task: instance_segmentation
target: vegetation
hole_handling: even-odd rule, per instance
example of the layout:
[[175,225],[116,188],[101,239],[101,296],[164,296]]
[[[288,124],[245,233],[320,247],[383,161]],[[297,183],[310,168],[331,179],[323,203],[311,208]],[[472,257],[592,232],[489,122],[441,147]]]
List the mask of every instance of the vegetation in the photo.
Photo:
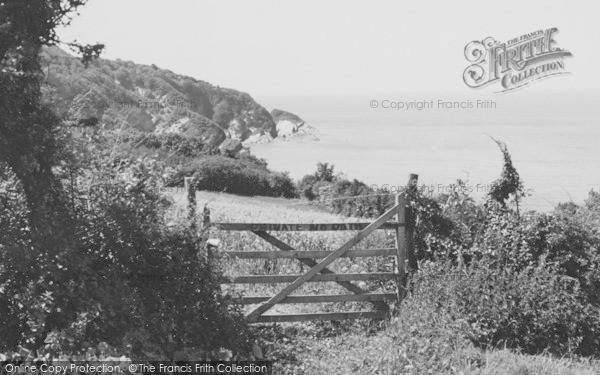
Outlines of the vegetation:
[[524,187],[519,175],[512,162],[512,159],[506,146],[503,142],[495,139],[492,136],[491,138],[501,150],[503,157],[503,168],[501,177],[492,184],[492,187],[489,193],[490,198],[503,205],[505,205],[507,200],[512,196],[518,214],[520,200],[524,197]]
[[[456,237],[434,239],[435,232],[423,239],[426,258],[421,258],[419,271],[413,275],[409,296],[396,311],[395,318],[382,325],[368,321],[319,323],[283,326],[275,330],[264,327],[257,333],[260,344],[268,357],[276,360],[277,374],[320,374],[377,373],[494,374],[507,373],[596,374],[600,368],[598,363],[591,364],[581,356],[594,358],[598,352],[599,310],[593,288],[584,287],[598,268],[596,230],[590,227],[582,232],[579,223],[600,215],[596,205],[598,194],[593,192],[583,206],[578,206],[576,215],[566,217],[561,210],[545,214],[528,213],[519,217],[513,212],[500,210],[499,217],[482,226],[483,232],[467,231]],[[341,218],[318,210],[318,206],[281,199],[256,197],[251,199],[212,193],[200,193],[199,202],[209,202],[214,220],[220,222],[235,221],[242,217],[258,222],[338,222]],[[229,265],[226,275],[284,273],[302,273],[301,265],[293,260],[280,260],[267,266],[263,261],[226,259]],[[349,238],[350,233],[281,233],[281,239],[298,249],[334,249]],[[468,205],[444,195],[437,207],[452,218],[453,228],[462,228],[461,223],[473,222],[485,203]],[[274,250],[251,233],[214,231],[212,235],[222,239],[222,250],[242,251],[250,248],[256,251]],[[369,258],[341,259],[332,265],[335,272],[387,272],[394,265],[392,260],[373,261]],[[369,309],[369,305],[337,304],[281,306],[281,313]],[[588,265],[577,270],[581,280],[567,276],[568,269],[559,250],[567,255],[580,245],[582,259],[573,259],[573,264]],[[360,246],[366,248],[393,246],[393,235],[379,230]],[[332,283],[313,283],[300,290],[300,294],[333,294],[344,292]],[[230,292],[248,295],[271,295],[280,289],[276,286],[262,285]],[[491,235],[502,230],[521,232],[521,237],[498,242],[500,235],[492,241]],[[369,281],[362,286],[371,291],[392,290],[393,286]],[[532,225],[543,217],[546,223],[549,216],[564,224],[546,226]],[[510,251],[513,244],[521,241],[531,243],[519,250],[520,256]],[[462,258],[455,256],[461,248],[471,248],[471,257],[464,253]],[[522,223],[518,230],[507,225],[512,222]],[[185,200],[181,193],[180,210],[185,211]],[[546,242],[538,240],[550,233],[554,236]],[[462,239],[463,247],[449,240],[453,238]],[[571,249],[563,248],[568,243],[575,245]]]
[[[244,323],[241,308],[233,302],[237,294],[272,295],[277,288],[269,284],[246,289],[221,289],[222,278],[242,274],[299,273],[304,267],[293,259],[268,262],[253,260],[242,263],[227,257],[226,250],[269,250],[273,247],[250,233],[211,233],[223,243],[219,250],[208,252],[205,246],[209,228],[197,233],[181,221],[184,199],[165,187],[181,187],[184,176],[194,177],[204,203],[215,206],[223,196],[232,201],[215,221],[240,219],[277,221],[352,220],[379,215],[393,204],[393,192],[373,189],[362,182],[335,175],[334,166],[324,162],[295,185],[287,174],[271,172],[264,161],[248,155],[219,155],[208,139],[221,139],[227,131],[247,133],[246,120],[261,120],[266,133],[273,128],[268,116],[244,94],[217,88],[155,68],[95,60],[103,46],[70,45],[82,53],[82,65],[58,54],[55,73],[44,72],[40,56],[42,47],[60,43],[54,32],[86,1],[33,0],[0,2],[0,336],[0,351],[18,357],[17,351],[48,358],[93,352],[93,356],[126,355],[149,359],[186,357],[196,359],[220,348],[245,354],[255,340],[269,348],[265,355],[277,361],[277,371],[287,374],[350,373],[416,374],[493,373],[503,347],[525,354],[572,358],[563,371],[593,372],[599,367],[582,361],[597,358],[600,348],[600,193],[592,191],[584,204],[565,203],[550,213],[521,212],[520,203],[526,192],[505,144],[494,139],[503,155],[503,171],[481,204],[468,195],[461,180],[447,193],[433,197],[420,188],[410,191],[408,203],[415,229],[415,250],[407,299],[396,305],[392,321],[379,323],[365,321],[316,323],[282,331],[265,327],[251,331]],[[180,112],[197,120],[184,136],[118,126],[102,132],[97,125],[129,124],[132,118],[149,127],[148,115],[160,113],[165,125],[173,125],[170,111],[149,112],[138,106],[87,112],[86,106],[70,107],[62,118],[44,98],[45,80],[54,81],[58,97],[79,102],[78,87],[87,81],[111,87],[105,92],[91,89],[93,100],[134,100],[139,88],[146,98],[191,99],[203,105]],[[285,233],[280,239],[300,250],[333,250],[353,234]],[[394,268],[394,256],[383,260],[345,258],[331,265],[335,272],[391,272]],[[388,248],[394,245],[394,232],[379,231],[361,243],[366,248]],[[339,293],[339,285],[316,282],[297,291],[304,293]],[[547,370],[541,363],[551,357],[534,357],[533,364],[511,368],[516,374]],[[392,291],[395,284],[368,280],[359,286],[369,291]],[[339,304],[289,307],[305,312],[339,309]],[[250,210],[241,204],[251,199],[228,196],[220,193],[272,196],[255,198]],[[299,195],[334,211],[329,213],[304,200],[285,200]],[[342,307],[361,309],[365,305],[354,301]],[[510,354],[516,364],[524,357]],[[65,79],[74,71],[78,79]]]
[[[597,224],[600,217],[597,192],[592,191],[587,201],[581,206],[572,203],[561,205],[552,213],[520,212],[519,204],[526,192],[505,144],[495,140],[502,152],[504,163],[501,175],[484,201],[479,203],[469,196],[464,182],[460,180],[443,194],[432,196],[423,186],[410,196],[410,207],[415,216],[415,252],[421,269],[412,275],[410,294],[399,310],[399,316],[382,334],[389,338],[378,348],[390,356],[369,367],[358,364],[359,369],[383,373],[424,373],[455,373],[456,367],[474,371],[483,361],[481,354],[475,355],[475,359],[460,354],[465,347],[470,354],[477,347],[482,349],[511,348],[528,354],[551,353],[558,356],[596,356],[600,351],[600,302],[599,298],[600,240]],[[392,204],[388,201],[381,207],[375,197],[392,193],[374,191],[359,181],[349,181],[334,174],[332,165],[319,164],[316,173],[304,177],[298,185],[306,198],[319,200],[335,212],[356,216],[373,216]],[[389,342],[391,331],[400,336],[398,340]],[[429,315],[426,328],[419,319]],[[431,337],[439,337],[446,342],[431,341]],[[431,334],[432,328],[444,332]],[[440,348],[449,348],[447,354]],[[420,311],[413,316],[411,310]]]
[[[175,155],[186,158],[195,158],[218,153],[215,149],[206,144],[203,140],[197,137],[186,137],[178,133],[157,134],[151,133],[143,133],[134,131],[122,134],[120,140],[113,140],[117,144],[122,141],[120,149],[122,151],[126,149],[129,151],[129,155],[132,155],[132,150],[137,150],[138,155],[143,154],[144,149],[153,152],[159,152],[167,154],[172,157]],[[167,162],[166,158],[162,158],[157,154],[155,154],[160,161]]]
[[317,170],[314,174],[304,176],[298,183],[298,190],[302,196],[312,201],[315,200],[328,207],[335,213],[340,213],[347,216],[370,217],[375,217],[380,215],[394,203],[394,196],[387,191],[377,191],[367,185],[363,182],[356,180],[348,180],[343,177],[335,175],[334,166],[327,163],[317,163]]
[[43,49],[41,53],[41,64],[46,74],[47,98],[58,111],[68,118],[97,117],[105,129],[132,129],[147,133],[175,132],[190,137],[202,138],[205,147],[216,148],[226,139],[226,133],[234,134],[243,140],[252,134],[263,134],[276,137],[275,123],[267,110],[254,101],[250,95],[231,89],[223,88],[189,77],[179,75],[165,69],[118,60],[94,59],[86,66],[57,47]]
[[[92,347],[110,348],[111,352],[131,355],[137,358],[173,358],[179,353],[209,352],[219,348],[246,350],[249,336],[238,310],[220,290],[221,270],[204,249],[204,238],[184,227],[167,223],[165,213],[168,205],[162,196],[162,171],[153,161],[122,158],[93,125],[98,122],[91,118],[61,119],[42,97],[43,74],[40,56],[41,46],[59,43],[54,31],[57,26],[67,23],[73,12],[86,1],[35,0],[26,2],[7,1],[0,4],[0,233],[0,351],[34,353],[47,358],[80,354]],[[99,52],[102,46],[77,46],[83,53],[83,63],[88,64]]]
[[[0,277],[2,308],[0,331],[4,339],[0,350],[13,350],[20,345],[52,355],[75,353],[103,342],[116,349],[140,358],[171,358],[183,350],[210,351],[220,347],[243,352],[249,343],[242,317],[228,296],[220,292],[221,270],[217,261],[204,250],[203,239],[181,225],[168,224],[166,214],[170,204],[162,195],[161,170],[153,161],[123,161],[114,164],[109,157],[80,138],[69,136],[71,149],[61,152],[71,155],[78,164],[66,159],[61,176],[64,183],[70,180],[72,184],[67,193],[78,239],[74,253],[54,260],[33,247],[31,227],[27,225],[27,207],[21,184],[11,172],[4,168],[0,204],[0,226],[5,234],[0,241]],[[95,151],[89,161],[74,156],[91,148]],[[36,286],[30,280],[39,280]]]
[[165,134],[141,133],[136,131],[116,132],[103,131],[96,134],[94,142],[99,146],[110,148],[112,157],[122,163],[127,163],[139,160],[151,160],[161,169],[162,181],[169,187],[184,187],[184,177],[194,177],[198,190],[219,191],[248,196],[256,195],[292,198],[297,197],[296,187],[292,180],[287,173],[276,172],[269,169],[266,161],[257,158],[248,152],[242,152],[232,155],[206,145],[202,139],[169,133]]
[[256,195],[285,197],[290,198],[296,197],[295,185],[287,173],[272,172],[260,161],[252,157],[231,158],[218,155],[213,155],[192,161],[178,168],[175,172],[168,176],[166,182],[166,186],[183,186],[184,177],[193,177],[198,190],[219,191],[248,196]]

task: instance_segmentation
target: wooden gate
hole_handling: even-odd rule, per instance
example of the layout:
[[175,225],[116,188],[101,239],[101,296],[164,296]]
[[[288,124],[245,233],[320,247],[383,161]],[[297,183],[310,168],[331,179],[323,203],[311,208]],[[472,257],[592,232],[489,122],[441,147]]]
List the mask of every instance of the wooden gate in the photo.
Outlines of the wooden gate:
[[[250,231],[278,249],[277,251],[246,251],[226,252],[233,257],[243,259],[296,259],[311,268],[305,273],[300,275],[248,275],[235,277],[229,281],[234,284],[276,283],[290,283],[274,296],[256,297],[243,297],[242,304],[260,304],[246,315],[247,321],[257,323],[317,320],[337,320],[363,318],[382,319],[389,315],[389,302],[403,299],[406,282],[406,266],[407,254],[411,245],[412,229],[407,227],[405,194],[396,195],[395,205],[374,221],[369,223],[282,224],[234,223],[215,223],[211,227],[227,231]],[[279,231],[358,231],[358,233],[334,251],[310,250],[298,250],[280,240],[269,233]],[[369,311],[346,311],[322,313],[311,313],[280,315],[264,315],[269,309],[277,304],[339,302],[349,301],[370,302],[375,308]],[[327,268],[334,261],[342,257],[379,257],[392,255],[396,257],[398,267],[396,272],[382,273],[348,273],[338,274]],[[378,229],[395,229],[395,247],[382,249],[368,249],[350,250],[357,244]],[[335,282],[351,293],[330,295],[290,295],[306,282]],[[352,282],[363,280],[396,280],[397,293],[370,293]]]

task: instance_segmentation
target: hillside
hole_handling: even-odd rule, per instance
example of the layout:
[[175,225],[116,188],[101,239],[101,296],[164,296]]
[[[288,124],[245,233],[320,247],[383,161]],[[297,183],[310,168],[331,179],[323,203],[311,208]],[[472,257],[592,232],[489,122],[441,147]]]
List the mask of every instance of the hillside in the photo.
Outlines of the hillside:
[[142,132],[152,132],[157,134],[176,133],[189,137],[198,137],[211,148],[217,147],[228,138],[240,141],[269,141],[277,137],[277,128],[270,113],[253,99],[249,94],[213,85],[207,82],[180,75],[158,67],[138,64],[129,61],[100,59],[92,61],[87,68],[76,58],[58,48],[45,48],[42,59],[51,100],[56,108],[68,118],[75,119],[96,117],[105,129],[132,129]]

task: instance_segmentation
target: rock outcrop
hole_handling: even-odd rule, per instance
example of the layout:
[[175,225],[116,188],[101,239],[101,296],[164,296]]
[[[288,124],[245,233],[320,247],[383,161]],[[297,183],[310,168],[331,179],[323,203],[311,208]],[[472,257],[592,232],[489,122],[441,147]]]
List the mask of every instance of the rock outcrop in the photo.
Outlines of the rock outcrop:
[[286,141],[295,140],[300,140],[304,141],[306,140],[313,141],[318,140],[316,129],[308,124],[306,122],[296,115],[279,109],[275,109],[271,111],[271,115],[276,125],[277,139]]
[[241,141],[237,139],[227,139],[223,142],[222,142],[219,148],[220,153],[227,156],[236,155],[243,151],[245,149],[244,148]]

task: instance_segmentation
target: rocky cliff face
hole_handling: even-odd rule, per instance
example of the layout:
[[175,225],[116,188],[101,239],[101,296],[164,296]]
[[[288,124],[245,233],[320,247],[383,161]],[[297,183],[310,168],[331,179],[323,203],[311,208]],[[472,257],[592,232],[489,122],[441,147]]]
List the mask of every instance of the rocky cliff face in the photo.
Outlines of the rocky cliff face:
[[310,141],[318,140],[316,129],[308,124],[298,116],[288,112],[277,109],[274,109],[271,113],[271,115],[276,124],[277,136],[279,140],[312,140]]
[[86,69],[78,59],[57,48],[51,48],[44,51],[41,59],[46,71],[49,94],[54,106],[67,117],[74,118],[97,117],[100,121],[100,125],[107,129],[131,128],[141,132],[166,133],[179,133],[186,136],[201,138],[209,147],[217,147],[227,140],[250,141],[254,139],[271,140],[277,137],[276,125],[268,111],[252,99],[250,95],[232,89],[222,88],[212,84],[156,67],[118,60],[114,61],[103,59],[94,60]]

